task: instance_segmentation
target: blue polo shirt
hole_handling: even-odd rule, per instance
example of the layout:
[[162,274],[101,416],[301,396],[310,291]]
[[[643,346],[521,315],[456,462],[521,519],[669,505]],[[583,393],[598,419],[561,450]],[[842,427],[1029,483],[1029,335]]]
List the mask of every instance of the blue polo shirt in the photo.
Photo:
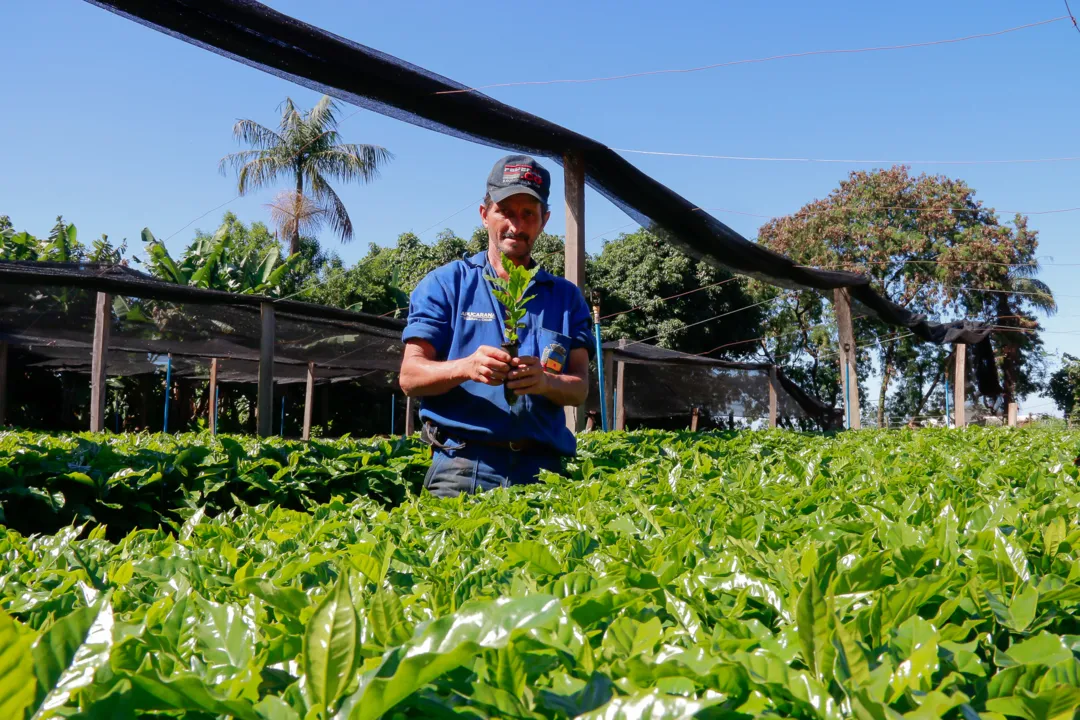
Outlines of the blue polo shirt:
[[[485,251],[441,267],[424,276],[411,295],[408,321],[402,340],[421,339],[432,344],[440,361],[453,360],[471,355],[480,345],[499,347],[503,341],[503,308],[493,296],[491,283],[484,276],[496,276]],[[498,441],[530,439],[546,444],[562,455],[574,455],[577,440],[566,426],[564,408],[539,395],[523,395],[511,406],[506,402],[503,387],[468,381],[442,395],[421,398],[420,417],[461,438],[476,437]],[[570,282],[539,269],[527,294],[536,295],[526,306],[525,328],[519,330],[519,356],[544,357],[563,349],[568,357],[572,349],[583,348],[594,354],[590,312],[581,291]]]

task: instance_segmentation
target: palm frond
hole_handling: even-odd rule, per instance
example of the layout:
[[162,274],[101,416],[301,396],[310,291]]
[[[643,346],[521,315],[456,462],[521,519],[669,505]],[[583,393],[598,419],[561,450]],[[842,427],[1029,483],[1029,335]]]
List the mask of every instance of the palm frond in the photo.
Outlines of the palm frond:
[[1043,281],[1033,278],[1016,278],[1011,284],[1012,291],[1016,293],[1023,293],[1022,297],[1024,301],[1049,314],[1057,312],[1057,303],[1049,286]]
[[244,164],[239,170],[238,179],[238,192],[243,195],[250,190],[257,190],[272,184],[274,180],[283,175],[290,176],[293,170],[292,165],[283,161],[279,156],[266,154]]
[[311,160],[320,175],[337,179],[346,182],[354,182],[369,183],[378,177],[382,167],[393,158],[393,154],[380,146],[356,144],[340,144],[323,151],[313,154]]
[[234,136],[237,141],[247,144],[258,150],[270,150],[283,144],[283,138],[272,130],[254,121],[247,119],[240,119],[234,126]]
[[333,190],[318,173],[309,174],[313,193],[318,200],[321,207],[325,208],[327,212],[326,218],[331,228],[340,238],[343,243],[351,240],[353,236],[353,225],[344,204]]
[[218,169],[221,174],[226,174],[227,169],[231,167],[237,173],[249,162],[265,155],[265,151],[261,150],[244,150],[227,155],[220,159]]
[[291,99],[287,97],[279,107],[281,114],[279,129],[279,134],[284,140],[288,141],[291,137],[295,137],[297,129],[303,125],[303,120],[302,116]]
[[307,124],[317,133],[321,133],[328,130],[334,130],[339,122],[337,117],[340,107],[330,96],[324,95],[316,104],[309,113],[307,119]]
[[273,201],[266,206],[270,209],[272,223],[279,229],[283,237],[292,237],[296,235],[312,236],[320,230],[330,213],[328,209],[317,202],[315,198],[290,190],[278,194]]

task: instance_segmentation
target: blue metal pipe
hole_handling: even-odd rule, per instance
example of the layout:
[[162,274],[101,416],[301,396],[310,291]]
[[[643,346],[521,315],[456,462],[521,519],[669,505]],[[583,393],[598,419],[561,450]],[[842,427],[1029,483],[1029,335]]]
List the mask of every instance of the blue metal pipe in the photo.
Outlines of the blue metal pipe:
[[844,365],[845,371],[845,378],[844,382],[845,386],[845,404],[846,426],[847,429],[851,429],[850,396],[851,396],[850,379],[850,366],[846,361],[846,356]]
[[948,378],[947,374],[944,381],[945,393],[945,419],[946,427],[952,427],[951,416],[950,403],[949,399],[950,395]]
[[605,398],[605,385],[604,364],[601,337],[601,327],[598,319],[594,325],[595,332],[596,352],[598,371],[599,395],[602,431],[607,432],[609,428]]
[[165,388],[164,422],[163,432],[168,434],[169,418],[170,392],[171,382],[171,371],[172,367],[171,354],[167,358],[167,370]]

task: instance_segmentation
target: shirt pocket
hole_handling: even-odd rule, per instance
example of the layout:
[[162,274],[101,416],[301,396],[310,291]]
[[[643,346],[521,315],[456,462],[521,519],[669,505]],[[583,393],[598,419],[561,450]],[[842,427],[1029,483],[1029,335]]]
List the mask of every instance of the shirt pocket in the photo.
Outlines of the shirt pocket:
[[557,374],[562,373],[566,368],[568,362],[571,345],[571,338],[567,335],[546,329],[541,329],[538,334],[538,356],[545,371]]

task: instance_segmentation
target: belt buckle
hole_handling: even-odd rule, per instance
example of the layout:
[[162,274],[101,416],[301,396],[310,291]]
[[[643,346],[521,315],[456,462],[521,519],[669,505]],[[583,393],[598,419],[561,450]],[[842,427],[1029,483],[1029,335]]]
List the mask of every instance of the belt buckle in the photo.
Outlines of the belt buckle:
[[514,452],[520,452],[524,449],[523,446],[518,446],[517,441],[509,441],[508,444],[509,449]]

